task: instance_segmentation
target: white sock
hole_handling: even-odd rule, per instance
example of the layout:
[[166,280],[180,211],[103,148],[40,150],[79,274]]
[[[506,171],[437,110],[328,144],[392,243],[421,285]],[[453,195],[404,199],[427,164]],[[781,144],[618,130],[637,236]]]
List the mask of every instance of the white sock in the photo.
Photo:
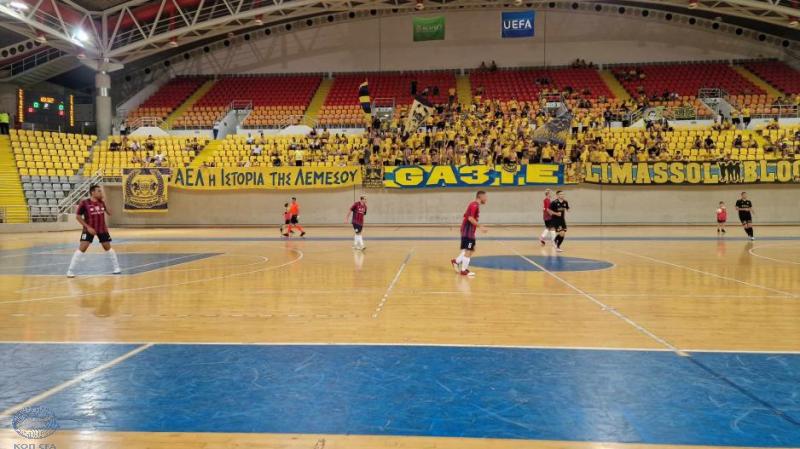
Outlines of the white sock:
[[359,242],[359,238],[358,234],[355,234],[354,237],[354,246],[358,246]]
[[548,236],[549,232],[549,231],[546,227],[541,234],[540,237],[540,239],[544,239]]
[[362,247],[364,246],[363,235],[359,234],[358,239],[359,239],[359,243]]
[[468,269],[470,261],[470,258],[468,257],[463,257],[461,263],[461,267],[462,271],[464,271]]
[[456,260],[456,262],[460,264],[464,259],[465,252],[466,251],[462,250],[459,255],[455,260]]
[[557,235],[556,231],[551,230],[550,232],[549,230],[549,236],[550,240],[554,242]]
[[75,269],[80,262],[80,259],[82,259],[83,252],[79,251],[81,250],[76,250],[72,257],[71,261],[68,268],[68,273],[73,273]]
[[120,271],[120,268],[117,256],[113,248],[111,249],[110,249],[106,252],[110,259],[112,264],[113,270],[114,271]]

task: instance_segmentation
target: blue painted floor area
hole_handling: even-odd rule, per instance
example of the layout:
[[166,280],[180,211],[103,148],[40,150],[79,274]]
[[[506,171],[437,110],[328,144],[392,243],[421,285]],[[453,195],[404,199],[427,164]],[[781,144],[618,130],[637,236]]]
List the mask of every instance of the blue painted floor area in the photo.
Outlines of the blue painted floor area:
[[[396,346],[338,346],[156,345],[88,380],[68,388],[38,404],[53,409],[61,428],[114,431],[210,432],[403,435],[676,444],[788,447],[800,446],[800,429],[795,420],[800,409],[800,355],[770,354],[697,354],[698,361],[661,351],[637,351]],[[35,346],[40,352],[34,360],[47,360],[43,353],[60,351],[62,346]],[[62,359],[59,363],[74,369],[75,361]],[[51,366],[46,372],[62,375]],[[1,370],[14,370],[9,364]]]
[[[21,254],[0,259],[0,275],[64,275],[72,257],[72,253],[48,253],[33,252],[26,254]],[[118,258],[123,275],[137,274],[219,255],[221,253],[127,253],[123,251],[118,252]],[[89,275],[110,274],[112,270],[111,263],[104,251],[99,248],[90,248],[86,253],[76,271],[77,275]]]
[[5,410],[77,376],[81,373],[106,363],[132,350],[139,345],[115,345],[75,344],[41,345],[23,344],[0,344],[0,387],[0,410]]
[[499,255],[495,256],[481,256],[471,257],[470,266],[501,270],[520,271],[543,271],[538,267],[541,266],[546,270],[554,272],[571,271],[589,271],[607,269],[614,265],[610,262],[606,261],[565,256],[555,255],[551,256],[531,255],[524,256],[539,265],[537,266],[517,255]]

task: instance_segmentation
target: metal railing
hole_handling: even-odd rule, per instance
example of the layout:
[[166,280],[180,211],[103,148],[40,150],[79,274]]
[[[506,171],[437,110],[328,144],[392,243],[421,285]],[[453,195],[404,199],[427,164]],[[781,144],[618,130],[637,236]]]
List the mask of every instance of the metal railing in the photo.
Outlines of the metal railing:
[[99,184],[103,179],[102,172],[98,171],[90,177],[84,177],[83,181],[70,190],[69,194],[58,202],[56,206],[44,205],[10,205],[0,206],[0,223],[6,223],[12,211],[25,211],[28,217],[28,222],[53,222],[58,221],[64,216],[75,212],[75,208],[79,201],[85,197],[90,185],[95,184]]
[[66,55],[66,53],[60,50],[50,47],[48,47],[26,56],[23,59],[15,61],[0,67],[0,78],[6,78],[14,76]]
[[[243,129],[253,130],[262,129],[284,129],[290,126],[301,125],[304,115],[293,114],[280,117],[274,124],[243,124],[239,127]],[[313,127],[317,125],[315,123],[307,126]]]
[[85,195],[88,191],[90,186],[94,184],[99,184],[103,177],[102,171],[98,170],[89,177],[84,177],[84,181],[73,188],[67,196],[58,203],[58,208],[59,214],[64,213],[71,213],[76,205]]
[[713,98],[719,98],[724,99],[728,97],[728,93],[724,90],[720,88],[701,88],[698,93],[698,98],[702,99]]
[[[248,100],[232,100],[224,110],[213,119],[212,128],[216,123],[221,123],[228,113],[233,110],[251,112],[253,109],[252,101]],[[178,125],[173,125],[168,128],[171,129],[189,129],[204,128],[201,126],[196,126],[184,124]]]
[[157,117],[138,117],[129,121],[125,121],[127,127],[127,131],[130,133],[141,127],[161,127],[164,122],[163,118]]

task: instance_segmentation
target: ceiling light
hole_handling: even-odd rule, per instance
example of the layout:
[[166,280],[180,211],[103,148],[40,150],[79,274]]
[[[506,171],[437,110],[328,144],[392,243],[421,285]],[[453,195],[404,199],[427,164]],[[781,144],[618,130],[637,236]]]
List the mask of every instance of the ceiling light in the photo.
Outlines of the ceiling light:
[[172,37],[168,43],[169,46],[173,48],[178,47],[178,42],[176,37]]
[[698,7],[699,1],[700,0],[689,0],[689,5],[687,6],[691,9],[694,9]]
[[797,27],[799,23],[798,20],[798,18],[793,16],[790,16],[789,21],[789,25],[792,27]]
[[42,33],[37,33],[37,35],[35,39],[34,39],[35,41],[43,44],[47,42],[47,40],[46,36]]
[[259,15],[255,17],[254,22],[257,25],[263,25],[263,20],[261,15]]
[[25,11],[29,9],[29,6],[25,3],[21,1],[15,0],[8,3],[8,6],[13,9],[20,11]]
[[78,28],[74,31],[73,38],[74,39],[80,42],[85,42],[89,40],[89,36],[86,32],[86,31],[81,28]]

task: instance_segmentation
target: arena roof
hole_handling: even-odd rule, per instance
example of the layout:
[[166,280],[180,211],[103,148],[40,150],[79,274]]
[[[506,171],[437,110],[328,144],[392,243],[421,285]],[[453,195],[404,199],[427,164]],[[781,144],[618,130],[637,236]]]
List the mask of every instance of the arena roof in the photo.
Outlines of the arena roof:
[[[351,11],[378,10],[413,11],[416,0],[102,0],[0,0],[0,26],[12,33],[0,35],[4,42],[13,43],[13,39],[37,39],[51,47],[79,57],[94,68],[113,69],[140,59],[172,51],[177,48],[223,38],[229,34],[290,20]],[[654,9],[666,9],[701,17],[718,16],[726,20],[752,22],[764,31],[791,39],[797,39],[798,17],[800,13],[800,0],[638,0],[634,1],[607,1],[603,3],[629,4]],[[424,0],[428,9],[444,9],[487,6],[492,8],[517,7],[545,8],[551,1],[528,1],[516,3],[511,0]],[[566,3],[584,0],[558,0]]]

